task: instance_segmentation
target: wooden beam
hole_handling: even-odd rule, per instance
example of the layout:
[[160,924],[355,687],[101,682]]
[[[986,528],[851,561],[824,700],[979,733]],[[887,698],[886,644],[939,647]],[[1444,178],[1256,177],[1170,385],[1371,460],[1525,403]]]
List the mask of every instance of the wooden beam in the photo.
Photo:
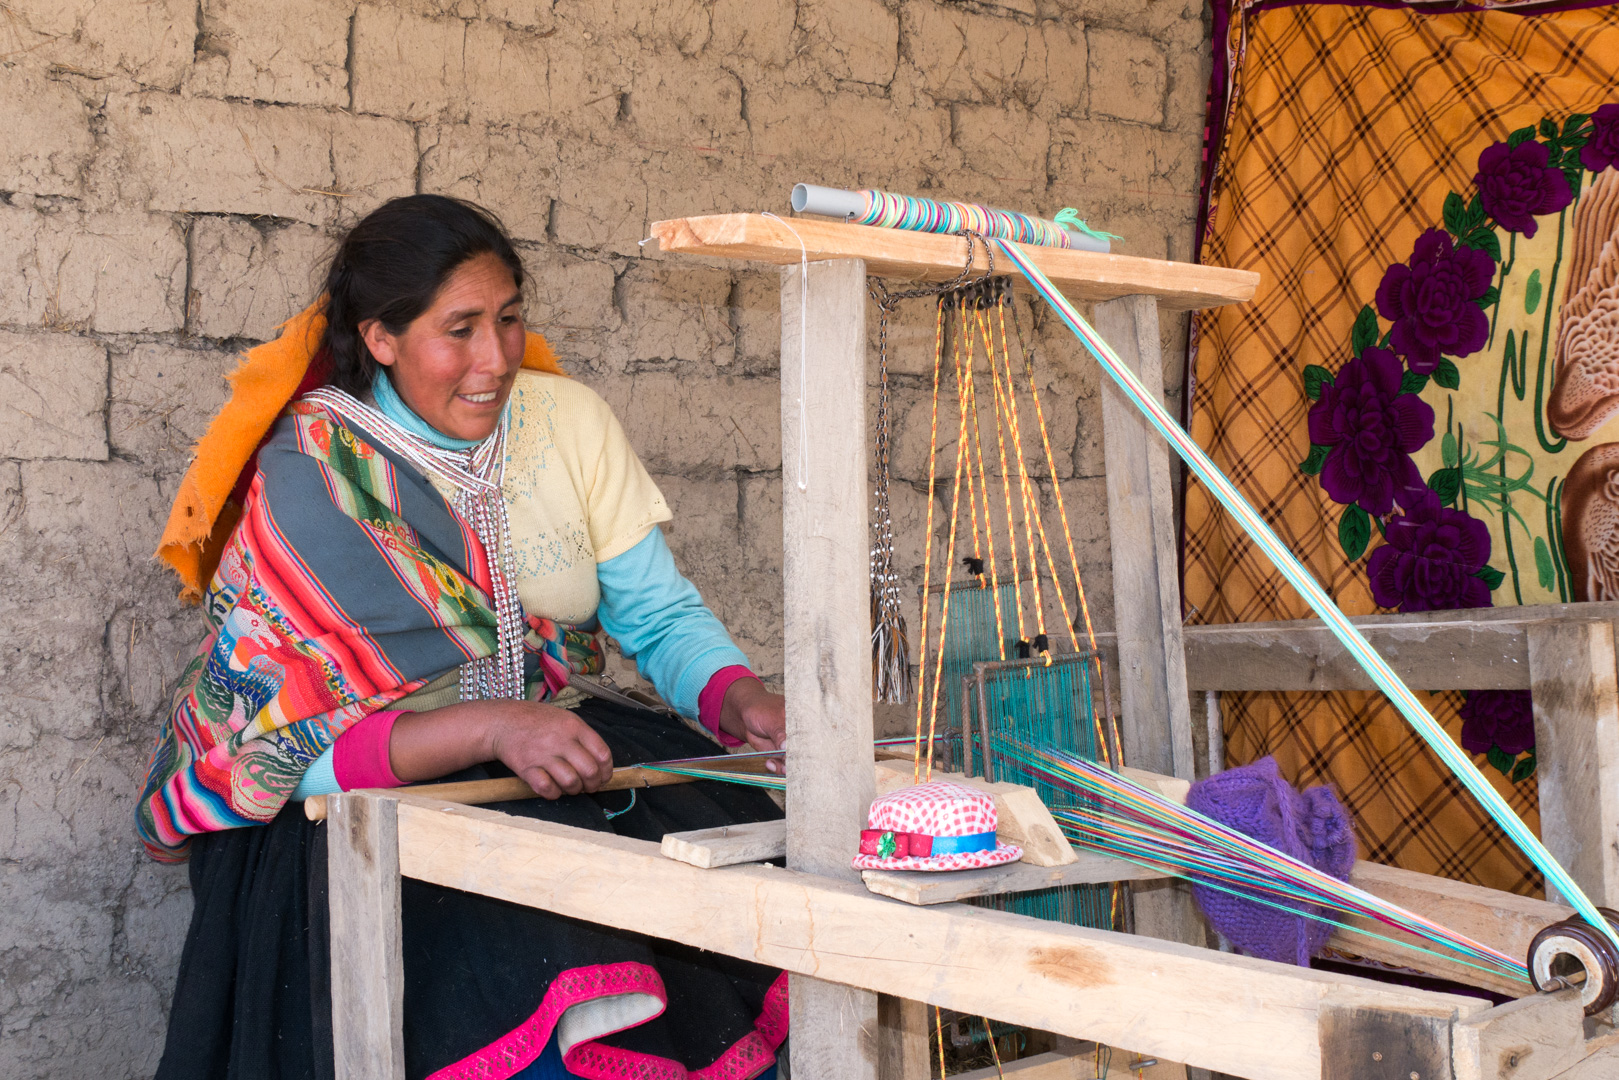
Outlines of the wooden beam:
[[1000,1072],[993,1066],[950,1075],[950,1080],[999,1080],[1002,1075],[1008,1080],[1096,1080],[1100,1077],[1125,1078],[1129,1080],[1166,1080],[1183,1075],[1183,1067],[1151,1058],[1145,1059],[1118,1049],[1110,1049],[1110,1055],[1104,1072],[1099,1073],[1093,1055],[1074,1055],[1058,1052],[1043,1053],[1006,1063]]
[[[797,218],[787,222],[757,214],[726,214],[660,221],[650,227],[663,252],[791,265],[799,263],[806,248],[808,260],[860,259],[874,275],[921,281],[947,281],[959,275],[965,263],[966,241],[959,237],[853,225],[812,218]],[[1188,310],[1244,302],[1253,297],[1260,276],[1254,272],[1136,257],[1022,245],[1022,250],[1072,301],[1097,302],[1135,294],[1154,296],[1169,310]],[[974,270],[987,274],[990,260],[982,243],[975,250]],[[1003,258],[996,267],[1005,271]]]
[[[442,801],[473,805],[538,798],[537,793],[520,777],[502,777],[483,780],[412,785],[390,790],[397,792],[420,792]],[[609,791],[658,786],[676,785],[693,782],[695,778],[637,766],[618,767],[598,791]],[[304,812],[307,820],[318,821],[327,819],[329,795],[313,795],[304,800]]]
[[336,1080],[404,1080],[403,1015],[403,968],[400,897],[401,883],[396,799],[366,793],[333,797],[327,830],[332,1020]]
[[[1408,684],[1421,689],[1529,689],[1528,627],[1547,623],[1619,619],[1619,603],[1603,602],[1352,617],[1352,621]],[[1183,629],[1188,686],[1194,691],[1294,690],[1315,691],[1376,689],[1374,684],[1318,619],[1193,626]],[[1106,646],[1116,639],[1111,632],[1097,635]]]
[[[781,271],[781,386],[785,693],[788,743],[794,760],[787,776],[787,860],[791,868],[858,882],[850,862],[874,794],[872,678],[870,656],[866,436],[866,267],[859,259],[810,263],[805,270],[795,259]],[[876,994],[809,978],[794,980],[790,989],[792,1074],[805,1079],[876,1080],[878,1021]]]
[[879,1019],[881,1038],[879,1052],[879,1080],[930,1080],[929,1038],[930,1011],[926,1003],[885,995],[879,995]]
[[1323,1010],[1320,1032],[1321,1080],[1453,1080],[1450,1022],[1443,1017],[1361,1006],[1334,1006]]
[[1513,1001],[1457,1023],[1453,1032],[1453,1062],[1457,1080],[1550,1080],[1579,1063],[1586,1055],[1580,989],[1574,988],[1551,994],[1537,994]]
[[1615,637],[1612,622],[1539,623],[1528,630],[1538,767],[1537,772],[1542,838],[1549,851],[1597,905],[1619,905],[1619,740],[1619,676],[1616,672]]
[[400,867],[407,876],[781,968],[800,974],[1107,1044],[1257,1080],[1294,1080],[1321,1075],[1322,1063],[1318,1026],[1324,1010],[1340,1005],[1446,1018],[1472,1016],[1486,1008],[1480,1000],[1391,986],[1146,938],[1069,926],[961,905],[917,908],[873,896],[861,886],[766,865],[745,865],[708,872],[662,857],[655,844],[406,795],[400,799]]
[[[1168,447],[1117,387],[1105,379],[1101,395],[1117,653],[1121,687],[1120,714],[1125,760],[1142,769],[1191,781],[1196,775],[1185,664],[1172,487]],[[1135,295],[1097,304],[1094,317],[1096,328],[1154,396],[1163,400],[1163,380],[1157,303],[1151,296]],[[1133,889],[1135,925],[1139,933],[1197,944],[1204,943],[1204,926],[1183,884],[1160,881]]]
[[[1388,866],[1359,860],[1351,873],[1351,884],[1511,956],[1527,958],[1530,941],[1542,928],[1570,917],[1572,910],[1562,905]],[[1362,934],[1337,930],[1330,940],[1331,947],[1383,963],[1415,969],[1506,994],[1523,995],[1531,992],[1529,985],[1436,957],[1423,955]],[[1351,924],[1397,940],[1430,948],[1431,943],[1405,935],[1384,924],[1353,918]]]

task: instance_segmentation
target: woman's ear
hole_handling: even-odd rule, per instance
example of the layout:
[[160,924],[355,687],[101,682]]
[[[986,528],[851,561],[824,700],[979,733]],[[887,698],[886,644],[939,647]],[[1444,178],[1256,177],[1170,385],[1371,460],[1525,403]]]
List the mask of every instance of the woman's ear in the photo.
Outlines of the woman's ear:
[[387,367],[393,366],[397,359],[395,336],[387,331],[379,319],[372,319],[359,323],[358,328],[361,337],[373,358],[380,364]]

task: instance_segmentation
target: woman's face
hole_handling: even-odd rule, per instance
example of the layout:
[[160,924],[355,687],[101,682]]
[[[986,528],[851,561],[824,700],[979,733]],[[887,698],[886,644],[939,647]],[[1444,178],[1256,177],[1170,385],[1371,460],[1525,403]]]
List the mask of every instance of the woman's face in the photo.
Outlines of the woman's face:
[[494,431],[525,354],[526,336],[520,309],[521,295],[508,266],[495,254],[482,254],[467,261],[452,272],[430,307],[398,334],[389,333],[377,319],[360,324],[360,332],[373,357],[387,369],[392,384],[406,404],[437,431],[455,438],[480,441]]

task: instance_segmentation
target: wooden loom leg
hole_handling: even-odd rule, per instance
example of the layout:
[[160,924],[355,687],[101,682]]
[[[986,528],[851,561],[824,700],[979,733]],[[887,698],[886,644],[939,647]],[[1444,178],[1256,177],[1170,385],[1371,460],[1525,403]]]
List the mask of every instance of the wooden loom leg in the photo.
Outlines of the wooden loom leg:
[[403,976],[397,800],[334,795],[329,801],[327,832],[331,953],[331,997],[336,1080],[403,1080],[405,1075],[403,1041]]
[[1530,675],[1536,735],[1541,833],[1546,846],[1596,905],[1619,905],[1619,694],[1613,623],[1605,621],[1538,623],[1528,629]]
[[[1104,446],[1120,682],[1121,724],[1126,762],[1135,767],[1188,780],[1196,777],[1185,666],[1168,446],[1110,380],[1103,379],[1102,397]],[[1157,305],[1152,297],[1136,295],[1095,305],[1095,327],[1150,391],[1162,399],[1163,386]],[[1186,888],[1176,882],[1155,882],[1134,887],[1134,907],[1137,933],[1194,944],[1204,944],[1203,928]]]
[[879,1080],[929,1080],[931,1073],[929,1054],[929,1025],[930,1009],[923,1003],[885,994],[879,995],[880,1055]]
[[[848,881],[860,880],[851,863],[875,788],[871,758],[874,735],[869,610],[869,551],[866,434],[866,280],[863,260],[811,262],[806,289],[799,265],[783,267],[781,295],[782,477],[784,542],[784,643],[788,741],[794,762],[787,779],[788,867]],[[879,1008],[876,993],[795,975],[791,982],[791,1072],[796,1080],[876,1080]]]

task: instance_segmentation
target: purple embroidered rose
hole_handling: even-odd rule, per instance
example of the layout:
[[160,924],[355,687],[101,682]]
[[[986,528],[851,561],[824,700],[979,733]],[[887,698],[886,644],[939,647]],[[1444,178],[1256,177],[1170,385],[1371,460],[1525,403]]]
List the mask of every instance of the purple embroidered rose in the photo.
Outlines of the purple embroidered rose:
[[1430,376],[1439,366],[1442,353],[1458,358],[1475,352],[1487,342],[1489,320],[1475,302],[1487,292],[1495,271],[1495,262],[1483,252],[1464,246],[1456,248],[1447,232],[1431,228],[1417,239],[1409,264],[1389,266],[1374,296],[1379,314],[1393,322],[1390,339],[1395,351],[1405,356],[1411,372]]
[[1581,150],[1580,159],[1583,166],[1594,173],[1610,167],[1619,168],[1619,101],[1603,105],[1592,114],[1593,130],[1586,144]]
[[1492,544],[1486,525],[1463,512],[1442,506],[1436,493],[1428,491],[1409,506],[1405,515],[1389,521],[1384,544],[1372,553],[1367,570],[1375,603],[1405,612],[1491,606],[1490,587],[1474,575],[1488,563]]
[[1369,513],[1378,516],[1388,513],[1397,497],[1403,505],[1427,489],[1410,455],[1433,438],[1434,410],[1414,394],[1400,394],[1404,366],[1392,352],[1369,346],[1360,357],[1346,363],[1307,414],[1310,443],[1330,447],[1319,477],[1330,498],[1341,504],[1358,504]]
[[1572,195],[1568,181],[1561,170],[1550,166],[1548,147],[1531,139],[1513,148],[1502,142],[1488,147],[1480,155],[1475,180],[1484,210],[1501,226],[1528,238],[1534,236],[1537,229],[1536,216],[1561,211],[1571,203]]
[[1458,713],[1464,721],[1459,742],[1470,754],[1486,754],[1493,746],[1514,757],[1535,746],[1535,733],[1532,710],[1531,691],[1524,689],[1512,690],[1475,690],[1466,692],[1466,702]]

